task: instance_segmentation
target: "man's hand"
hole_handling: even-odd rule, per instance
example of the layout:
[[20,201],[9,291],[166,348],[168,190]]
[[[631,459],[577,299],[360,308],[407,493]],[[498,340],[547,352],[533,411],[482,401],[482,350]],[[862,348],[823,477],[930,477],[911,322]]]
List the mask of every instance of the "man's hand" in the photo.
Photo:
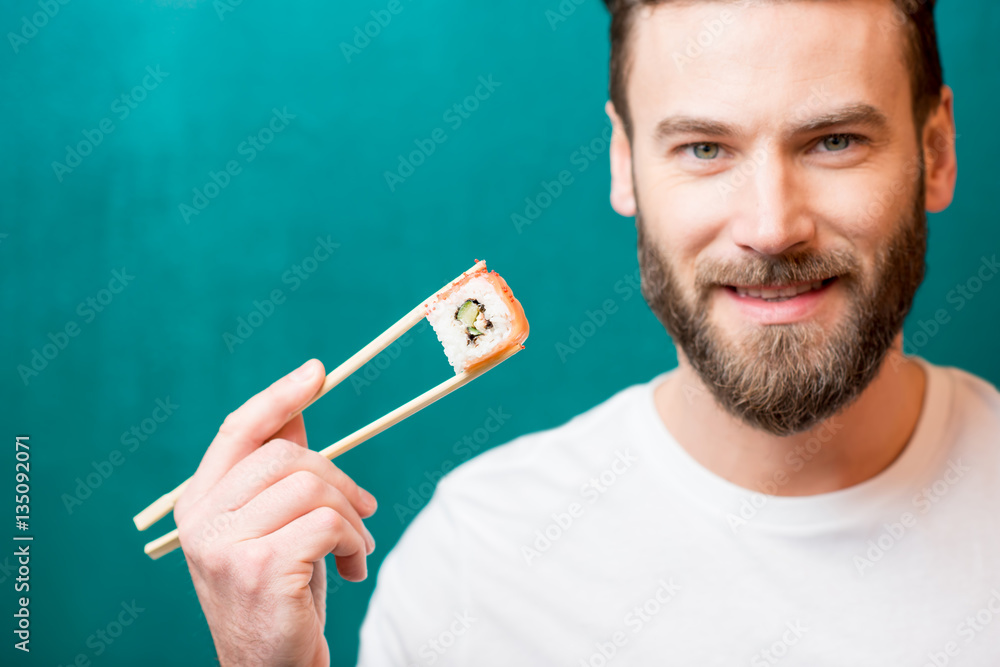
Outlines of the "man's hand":
[[325,556],[333,552],[342,578],[359,582],[367,577],[366,558],[375,544],[361,520],[374,514],[376,501],[331,462],[308,448],[302,415],[287,420],[316,394],[324,379],[323,365],[314,359],[254,397],[226,418],[174,510],[181,545],[223,666],[280,665],[329,665],[329,649],[324,637],[326,582]]

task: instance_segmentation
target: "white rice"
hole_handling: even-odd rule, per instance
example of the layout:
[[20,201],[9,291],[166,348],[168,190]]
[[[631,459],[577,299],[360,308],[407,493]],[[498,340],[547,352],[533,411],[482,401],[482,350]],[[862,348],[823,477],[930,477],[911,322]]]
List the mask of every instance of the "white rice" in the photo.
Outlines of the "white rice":
[[[456,374],[462,372],[472,363],[489,355],[503,344],[510,334],[512,326],[512,315],[504,299],[493,284],[481,277],[473,277],[445,298],[437,298],[428,310],[427,317],[443,347],[449,363],[454,367]],[[455,317],[459,307],[470,298],[477,301],[485,307],[476,320],[475,327],[484,334],[470,341],[465,325]],[[486,319],[493,325],[486,329]]]

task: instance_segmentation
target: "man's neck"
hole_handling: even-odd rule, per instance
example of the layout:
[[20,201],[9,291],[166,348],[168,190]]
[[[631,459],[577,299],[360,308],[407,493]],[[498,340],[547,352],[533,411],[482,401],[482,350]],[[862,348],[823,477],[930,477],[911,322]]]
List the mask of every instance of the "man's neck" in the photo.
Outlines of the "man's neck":
[[910,440],[922,408],[926,377],[919,364],[902,356],[900,336],[888,354],[876,378],[849,407],[806,432],[782,437],[748,426],[720,407],[682,354],[678,370],[655,391],[655,401],[660,417],[681,446],[700,464],[720,477],[745,488],[774,495],[803,496],[829,492],[853,486],[878,474],[896,459]]

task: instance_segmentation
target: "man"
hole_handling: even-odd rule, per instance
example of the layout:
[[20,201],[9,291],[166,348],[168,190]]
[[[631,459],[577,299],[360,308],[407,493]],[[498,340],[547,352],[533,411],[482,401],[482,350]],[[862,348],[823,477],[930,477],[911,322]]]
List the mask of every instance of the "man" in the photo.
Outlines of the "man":
[[[996,665],[1000,659],[1000,540],[994,515],[1000,500],[1000,393],[969,373],[901,354],[901,325],[924,274],[927,214],[949,206],[956,178],[952,92],[942,84],[930,1],[862,0],[733,2],[697,0],[607,0],[611,14],[611,204],[618,213],[636,217],[644,296],[679,348],[680,367],[622,392],[559,428],[526,436],[472,460],[446,476],[382,567],[362,632],[360,665],[550,665],[665,664],[688,665]],[[334,466],[307,452],[301,418],[281,426],[323,381],[318,364],[311,362],[228,417],[175,511],[194,580],[224,664],[327,664],[323,555],[332,552],[345,579],[359,579],[373,545],[362,524],[375,504]]]

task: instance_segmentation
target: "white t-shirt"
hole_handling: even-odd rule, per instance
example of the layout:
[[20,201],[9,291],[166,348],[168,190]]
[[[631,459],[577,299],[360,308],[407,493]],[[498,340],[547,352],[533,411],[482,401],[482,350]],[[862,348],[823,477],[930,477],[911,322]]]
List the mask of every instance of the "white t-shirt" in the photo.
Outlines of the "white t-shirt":
[[[428,505],[417,516],[382,565],[361,634],[359,665],[370,667],[417,665],[505,666],[556,665],[601,667],[605,665],[923,667],[1000,665],[1000,393],[989,383],[960,369],[936,366],[917,358],[928,373],[924,406],[910,443],[888,468],[865,482],[840,491],[805,497],[763,495],[729,483],[698,464],[673,439],[654,408],[653,390],[668,374],[626,389],[560,427],[521,437],[461,465],[442,479]],[[808,449],[788,467],[808,465]]]

